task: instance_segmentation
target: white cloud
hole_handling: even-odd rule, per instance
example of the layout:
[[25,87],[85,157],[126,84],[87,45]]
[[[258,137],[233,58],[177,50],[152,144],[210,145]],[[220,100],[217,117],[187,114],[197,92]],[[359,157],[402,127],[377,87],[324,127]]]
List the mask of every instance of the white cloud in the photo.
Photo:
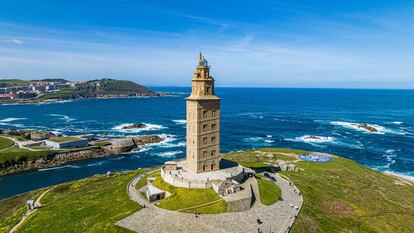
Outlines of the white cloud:
[[18,45],[23,44],[23,41],[19,39],[13,38],[8,38],[10,39],[5,39],[4,42],[13,44],[17,44]]

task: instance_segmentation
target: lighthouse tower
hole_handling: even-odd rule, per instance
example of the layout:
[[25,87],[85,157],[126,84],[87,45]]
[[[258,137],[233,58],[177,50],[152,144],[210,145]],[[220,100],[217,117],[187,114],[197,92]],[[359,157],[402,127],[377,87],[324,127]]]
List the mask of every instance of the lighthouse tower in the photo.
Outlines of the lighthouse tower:
[[210,67],[207,61],[201,53],[200,53],[197,67],[192,80],[192,92],[190,96],[186,98],[186,116],[187,120],[186,143],[186,153],[187,167],[190,171],[198,173],[219,170],[220,166],[220,99],[215,95],[214,86],[214,78],[210,76]]

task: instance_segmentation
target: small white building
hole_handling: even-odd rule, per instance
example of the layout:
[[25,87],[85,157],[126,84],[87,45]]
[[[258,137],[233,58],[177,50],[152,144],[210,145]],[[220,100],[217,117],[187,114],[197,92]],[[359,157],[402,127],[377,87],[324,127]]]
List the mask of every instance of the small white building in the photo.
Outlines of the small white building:
[[165,198],[166,194],[165,191],[162,190],[152,185],[148,185],[147,187],[146,194],[148,201],[152,202],[160,200]]
[[45,143],[47,147],[55,149],[70,148],[74,148],[87,147],[88,145],[88,140],[83,138],[69,137],[65,137],[67,138],[52,138],[48,140],[45,140]]

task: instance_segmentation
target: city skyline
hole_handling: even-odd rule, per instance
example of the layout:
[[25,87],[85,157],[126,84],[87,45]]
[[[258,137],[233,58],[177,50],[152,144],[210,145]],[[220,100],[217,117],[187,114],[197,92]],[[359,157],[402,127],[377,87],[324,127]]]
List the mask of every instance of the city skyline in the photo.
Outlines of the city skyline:
[[218,87],[251,87],[380,88],[414,88],[413,67],[414,42],[411,40],[414,30],[411,26],[414,21],[414,1],[341,2],[315,1],[309,4],[304,1],[287,2],[262,1],[251,4],[244,2],[194,2],[188,1],[172,4],[165,1],[153,1],[146,3],[131,1],[73,1],[69,3],[55,3],[51,1],[34,2],[21,0],[0,3],[0,78],[19,78],[28,79],[51,78],[66,78],[72,80],[87,80],[107,77],[129,80],[152,86],[190,86],[188,72],[193,71],[194,61],[201,49],[215,69],[212,75],[216,80]]

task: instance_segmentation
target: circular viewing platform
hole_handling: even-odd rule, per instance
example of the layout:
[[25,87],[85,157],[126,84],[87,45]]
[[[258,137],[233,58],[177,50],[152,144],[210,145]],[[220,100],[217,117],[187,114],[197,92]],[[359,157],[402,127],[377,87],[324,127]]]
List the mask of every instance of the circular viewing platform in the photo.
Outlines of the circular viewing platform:
[[245,171],[245,168],[234,162],[222,159],[220,162],[220,170],[200,173],[196,173],[191,171],[187,168],[187,161],[185,160],[176,161],[176,170],[164,169],[167,167],[163,166],[161,169],[161,175],[164,181],[168,183],[177,187],[192,188],[211,188],[213,183],[222,181],[227,179],[236,180],[243,180],[247,171]]

